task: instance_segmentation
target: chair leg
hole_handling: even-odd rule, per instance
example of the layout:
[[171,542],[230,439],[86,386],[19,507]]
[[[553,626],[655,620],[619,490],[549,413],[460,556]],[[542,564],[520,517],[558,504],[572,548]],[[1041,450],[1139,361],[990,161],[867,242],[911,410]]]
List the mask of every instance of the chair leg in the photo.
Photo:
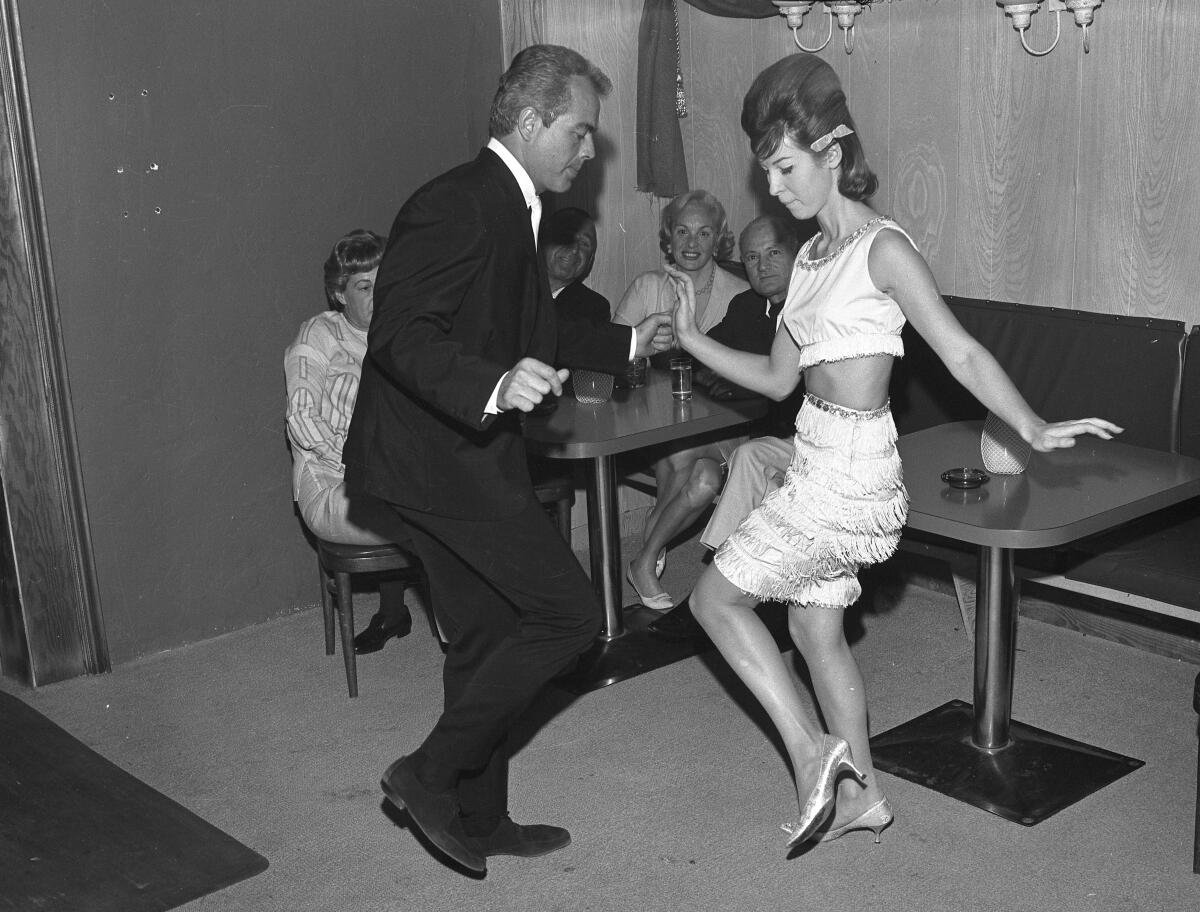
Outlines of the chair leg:
[[560,533],[569,544],[571,541],[571,515],[572,503],[570,498],[564,498],[556,502],[555,509],[557,522]]
[[334,610],[331,602],[330,589],[331,581],[323,566],[318,558],[318,564],[325,636],[325,655],[333,655],[335,650],[335,629]]
[[343,653],[349,696],[353,698],[358,696],[358,688],[356,666],[356,658],[353,646],[354,632],[354,622],[350,573],[336,572],[335,577],[337,593],[338,611]]
[[[1194,841],[1193,868],[1193,873],[1200,874],[1200,740],[1198,740],[1197,759],[1197,782]],[[1200,712],[1200,675],[1197,675],[1194,687],[1193,703],[1195,708]],[[1198,738],[1200,738],[1200,726],[1198,726]]]

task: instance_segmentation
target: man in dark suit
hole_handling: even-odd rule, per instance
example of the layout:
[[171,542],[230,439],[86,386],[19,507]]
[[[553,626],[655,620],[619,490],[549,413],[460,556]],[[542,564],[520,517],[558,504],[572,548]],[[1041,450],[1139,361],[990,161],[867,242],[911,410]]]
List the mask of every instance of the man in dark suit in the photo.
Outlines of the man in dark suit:
[[621,373],[632,356],[667,348],[671,341],[668,315],[654,315],[637,327],[593,329],[583,321],[557,319],[535,241],[541,191],[565,191],[594,151],[593,136],[609,81],[591,62],[567,48],[537,44],[519,53],[501,79],[490,114],[490,142],[477,158],[427,183],[406,202],[395,219],[376,281],[374,310],[360,390],[343,454],[348,490],[388,501],[402,518],[429,578],[433,604],[447,636],[443,713],[420,746],[391,765],[383,776],[383,790],[441,850],[469,869],[484,872],[489,854],[537,855],[566,846],[570,835],[559,826],[520,826],[509,818],[507,736],[512,725],[548,680],[569,667],[596,637],[601,612],[596,595],[569,547],[539,506],[530,483],[519,418],[548,396],[559,396],[568,373],[560,364]]
[[597,236],[594,218],[586,211],[576,207],[568,207],[554,211],[542,221],[539,234],[539,249],[546,261],[551,293],[555,300],[556,310],[560,317],[566,316],[589,320],[596,324],[608,324],[611,320],[611,304],[604,296],[585,285],[584,281],[590,272],[596,256]]

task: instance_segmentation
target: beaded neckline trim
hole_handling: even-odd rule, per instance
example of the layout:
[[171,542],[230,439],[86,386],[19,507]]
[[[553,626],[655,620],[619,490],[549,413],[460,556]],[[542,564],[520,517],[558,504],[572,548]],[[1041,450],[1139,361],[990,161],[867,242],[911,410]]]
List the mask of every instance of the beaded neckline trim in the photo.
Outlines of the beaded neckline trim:
[[815,235],[804,245],[796,259],[796,266],[803,269],[812,270],[822,267],[836,258],[866,232],[871,227],[882,222],[888,222],[892,220],[886,216],[878,216],[863,224],[844,240],[835,250],[823,257],[813,260],[808,259],[808,254],[820,235]]

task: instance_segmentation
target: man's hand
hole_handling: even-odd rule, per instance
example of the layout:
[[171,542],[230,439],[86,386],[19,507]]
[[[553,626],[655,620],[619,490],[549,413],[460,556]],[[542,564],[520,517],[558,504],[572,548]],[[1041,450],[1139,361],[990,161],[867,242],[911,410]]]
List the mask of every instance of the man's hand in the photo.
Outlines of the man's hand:
[[672,328],[672,315],[668,312],[651,314],[635,327],[637,342],[635,356],[646,357],[670,349],[674,343]]
[[569,375],[569,371],[565,369],[557,370],[541,361],[528,357],[520,360],[505,376],[498,388],[496,404],[501,411],[516,409],[528,413],[548,395],[562,396],[563,384]]

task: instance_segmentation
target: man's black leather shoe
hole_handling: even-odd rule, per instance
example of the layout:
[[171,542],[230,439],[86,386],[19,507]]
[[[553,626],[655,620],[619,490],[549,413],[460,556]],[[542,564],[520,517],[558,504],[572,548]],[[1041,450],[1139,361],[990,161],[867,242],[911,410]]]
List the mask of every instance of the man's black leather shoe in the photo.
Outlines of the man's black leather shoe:
[[649,624],[647,628],[654,634],[668,640],[679,641],[699,640],[704,641],[708,639],[707,634],[691,613],[689,601],[685,599],[672,609]]
[[409,634],[412,628],[412,616],[406,613],[396,622],[392,622],[380,611],[372,617],[367,627],[353,639],[354,652],[358,655],[363,655],[381,650],[389,639],[393,637],[401,638]]
[[544,855],[567,846],[571,840],[569,832],[564,828],[548,825],[518,825],[506,817],[490,835],[481,837],[468,837],[472,847],[485,856],[507,855],[523,857],[534,857]]
[[486,861],[484,855],[462,829],[458,801],[454,792],[441,793],[430,791],[417,778],[411,762],[407,756],[398,759],[385,771],[381,786],[388,800],[398,808],[406,810],[412,820],[432,843],[461,865],[471,870],[482,873],[486,871]]

